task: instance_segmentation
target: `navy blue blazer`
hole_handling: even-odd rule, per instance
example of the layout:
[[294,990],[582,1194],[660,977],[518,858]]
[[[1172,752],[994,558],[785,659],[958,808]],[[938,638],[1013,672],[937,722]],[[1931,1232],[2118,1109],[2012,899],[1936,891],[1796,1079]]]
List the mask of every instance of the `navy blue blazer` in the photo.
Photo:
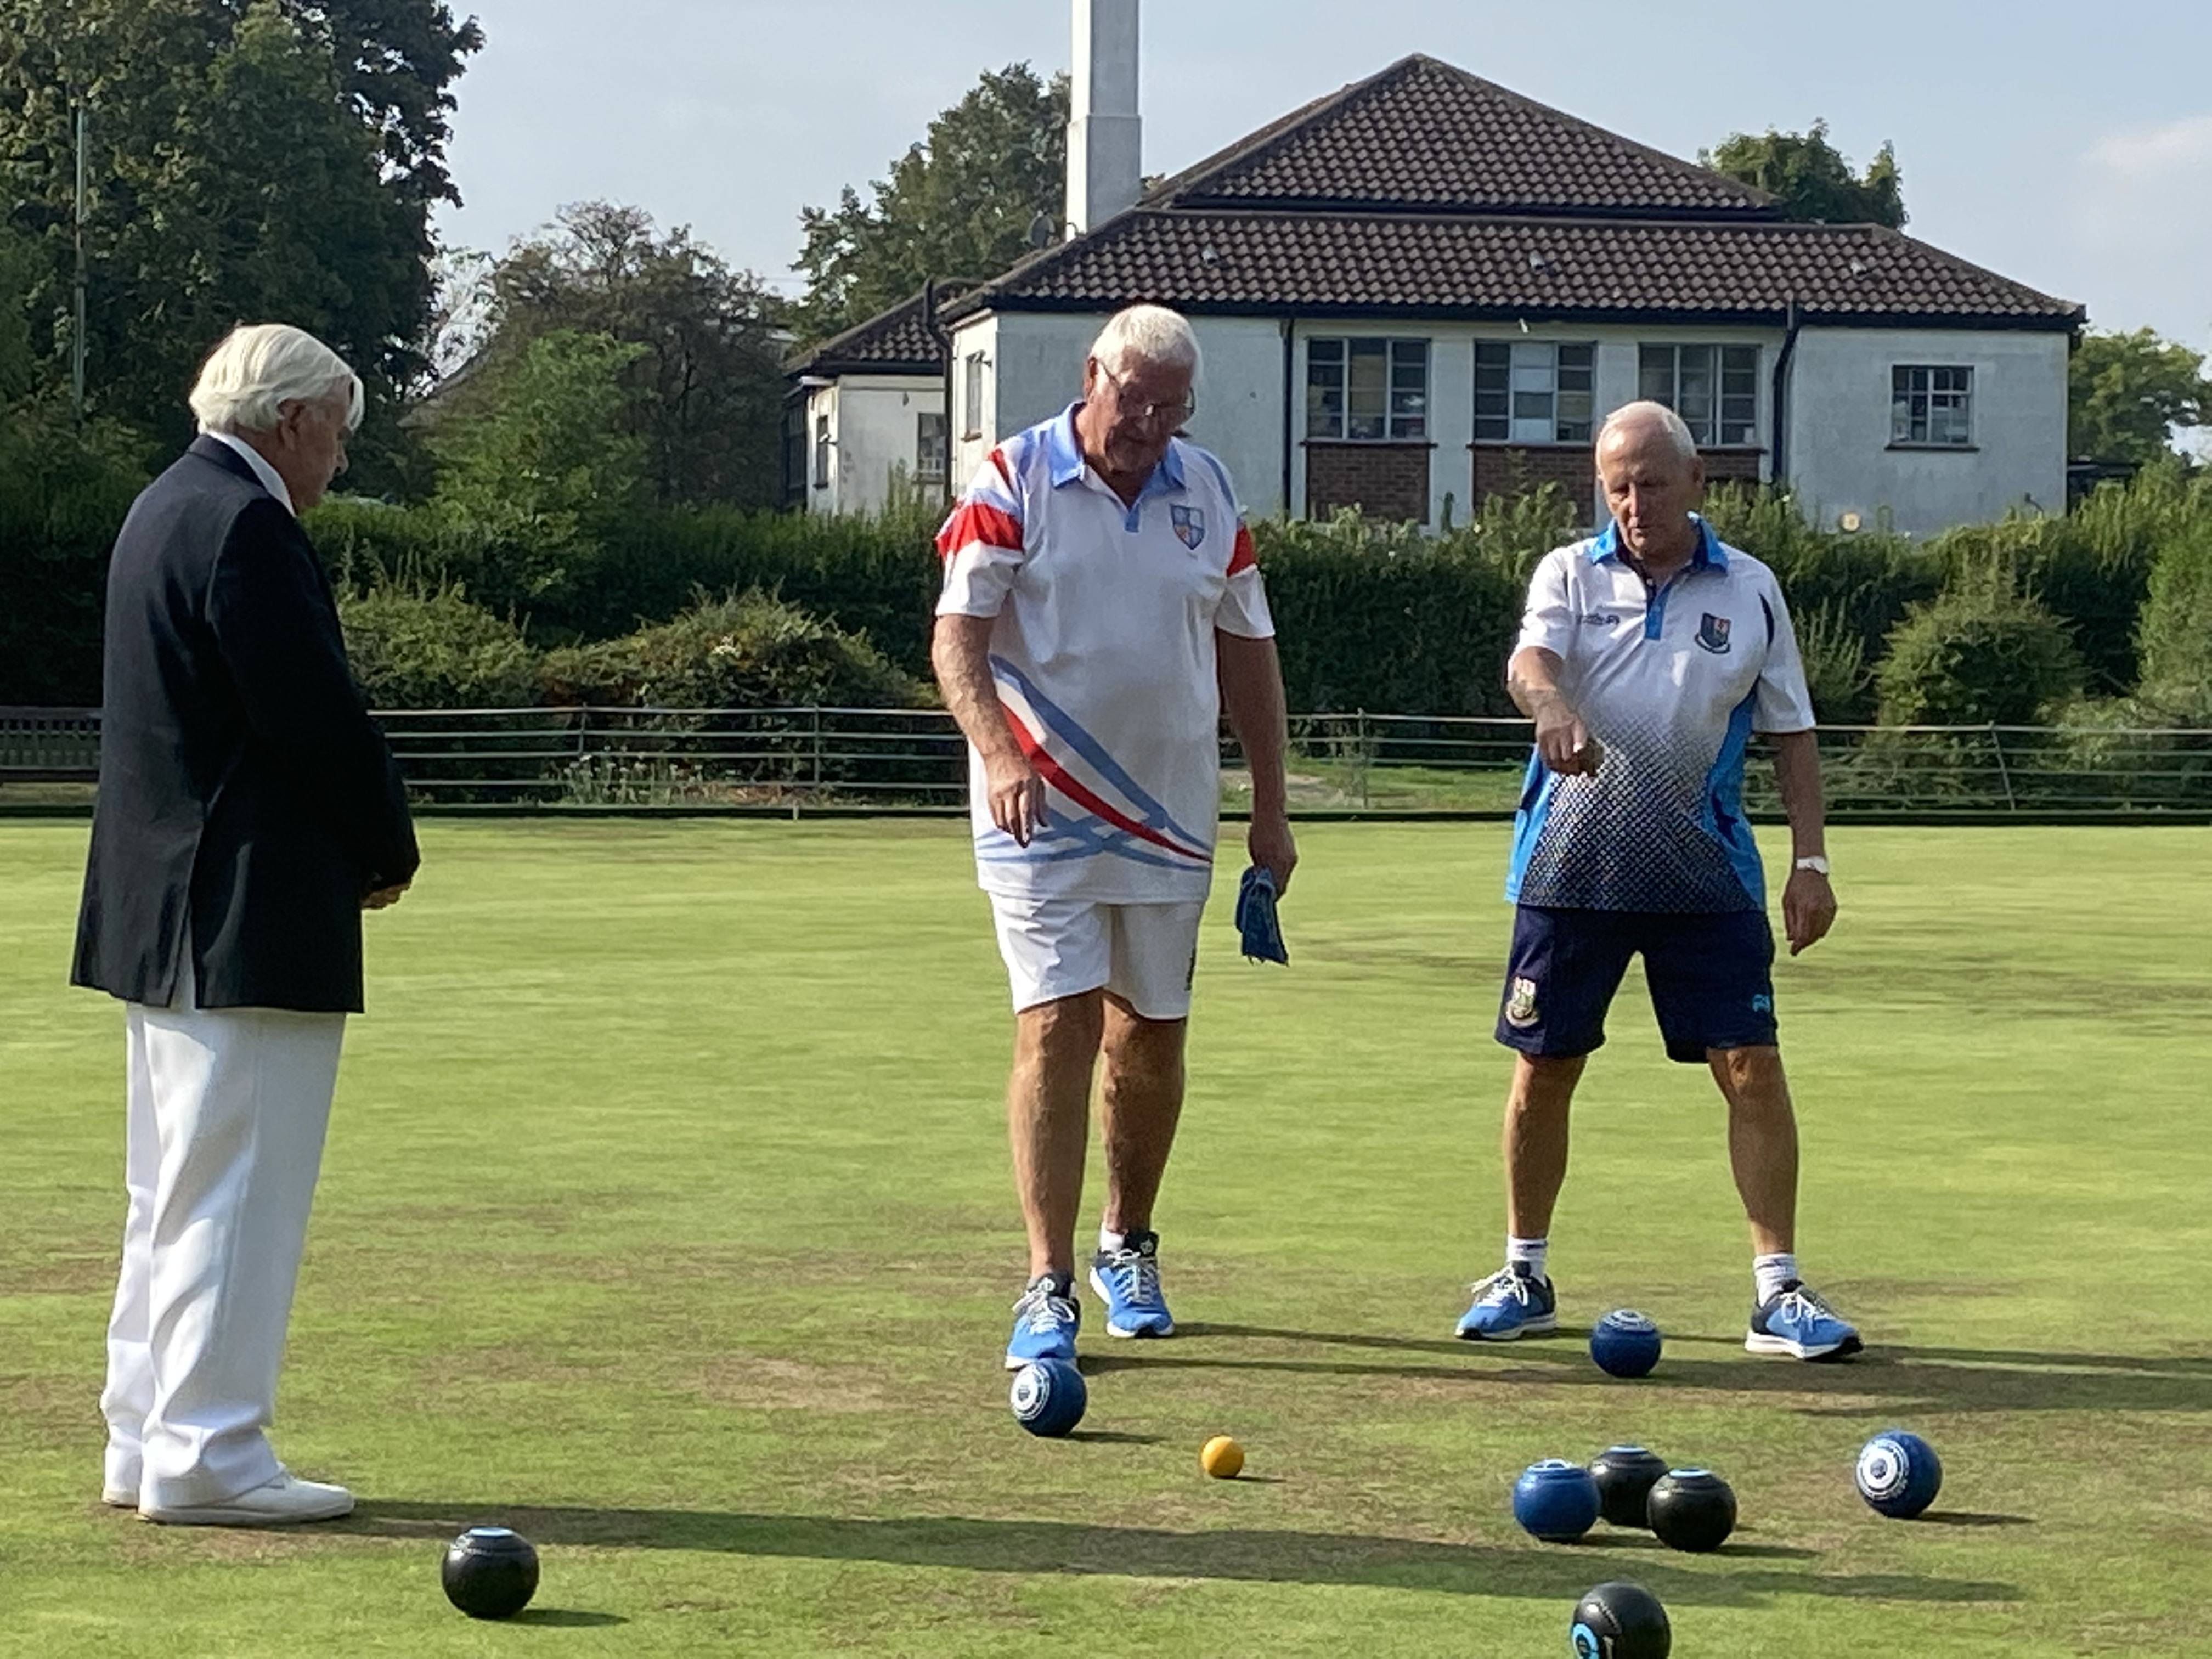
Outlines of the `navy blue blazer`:
[[357,1012],[362,1007],[362,897],[411,878],[420,861],[398,768],[350,672],[330,581],[294,515],[264,489],[242,456],[203,435],[137,498],[115,544],[106,589],[100,774],[71,981],[130,1001],[167,1006],[189,950],[201,1008],[255,1006],[313,1012]]

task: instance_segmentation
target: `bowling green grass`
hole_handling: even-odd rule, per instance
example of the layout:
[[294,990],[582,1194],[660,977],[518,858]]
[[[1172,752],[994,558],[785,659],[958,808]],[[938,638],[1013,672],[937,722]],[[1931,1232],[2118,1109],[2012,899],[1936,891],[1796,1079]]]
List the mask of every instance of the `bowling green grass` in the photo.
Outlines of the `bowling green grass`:
[[[0,826],[0,1656],[713,1655],[1562,1656],[1576,1596],[1601,1579],[1640,1580],[1672,1608],[1680,1659],[1785,1654],[1917,1659],[2197,1651],[2212,1590],[2212,833],[2200,829],[1845,830],[1833,838],[1844,917],[1833,939],[1778,973],[1805,1131],[1802,1260],[1870,1339],[1858,1364],[1817,1368],[1742,1353],[1748,1258],[1708,1081],[1662,1060],[1634,974],[1586,1084],[1553,1261],[1571,1322],[1633,1304],[1668,1333],[1662,1369],[1642,1383],[1604,1378],[1573,1336],[1490,1350],[1450,1340],[1466,1283],[1493,1265],[1502,1228],[1495,1125],[1507,1064],[1488,1036],[1506,930],[1500,825],[1312,826],[1286,912],[1291,969],[1243,963],[1221,906],[1205,930],[1186,1126],[1161,1214],[1178,1338],[1086,1344],[1091,1409],[1078,1438],[1033,1441],[1007,1415],[999,1355],[1022,1267],[999,1116],[1008,1023],[996,957],[957,825],[431,822],[415,893],[370,923],[371,1014],[351,1030],[280,1404],[279,1451],[360,1494],[351,1521],[285,1534],[157,1528],[98,1505],[100,1340],[119,1220],[121,1017],[63,982],[84,826]],[[1524,1464],[1634,1439],[1732,1480],[1744,1522],[1723,1553],[1692,1558],[1617,1532],[1547,1547],[1515,1530],[1508,1488]],[[544,1553],[539,1603],[514,1627],[467,1622],[439,1594],[443,1540],[485,1520],[518,1526]],[[1875,1517],[1850,1485],[1858,1443],[1893,1424],[1928,1436],[1948,1468],[1937,1511],[1917,1524]],[[1197,1449],[1223,1431],[1249,1449],[1246,1479],[1205,1480]]]

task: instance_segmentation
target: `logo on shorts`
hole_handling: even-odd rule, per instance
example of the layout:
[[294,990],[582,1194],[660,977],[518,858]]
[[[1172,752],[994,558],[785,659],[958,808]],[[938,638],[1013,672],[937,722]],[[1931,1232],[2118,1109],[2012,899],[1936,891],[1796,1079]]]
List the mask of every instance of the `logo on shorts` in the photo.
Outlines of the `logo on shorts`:
[[1773,1001],[1771,996],[1766,994],[1757,994],[1751,1000],[1750,1006],[1752,1013],[1764,1015],[1771,1015],[1773,1012]]
[[1179,504],[1170,506],[1170,520],[1175,534],[1188,550],[1196,550],[1204,539],[1206,530],[1202,510]]
[[1512,981],[1504,1014],[1506,1023],[1518,1029],[1533,1025],[1538,1018],[1537,988],[1534,980],[1516,976]]
[[1730,651],[1730,618],[1704,612],[1696,642],[1703,648],[1714,654],[1724,654]]

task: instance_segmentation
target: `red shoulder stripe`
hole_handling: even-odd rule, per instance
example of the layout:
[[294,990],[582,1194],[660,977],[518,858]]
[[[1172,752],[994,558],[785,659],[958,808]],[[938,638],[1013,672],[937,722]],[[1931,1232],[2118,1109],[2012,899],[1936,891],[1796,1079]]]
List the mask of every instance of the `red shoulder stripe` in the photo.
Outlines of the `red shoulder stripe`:
[[956,509],[937,537],[936,546],[940,559],[948,559],[974,544],[1018,552],[1023,546],[1023,526],[1012,514],[985,502],[968,501]]
[[1001,447],[994,447],[989,453],[988,460],[996,469],[1010,491],[1014,489],[1014,483]]
[[1240,522],[1236,532],[1231,555],[1225,574],[1233,577],[1244,569],[1255,567],[1257,562],[1253,539],[1248,526]]

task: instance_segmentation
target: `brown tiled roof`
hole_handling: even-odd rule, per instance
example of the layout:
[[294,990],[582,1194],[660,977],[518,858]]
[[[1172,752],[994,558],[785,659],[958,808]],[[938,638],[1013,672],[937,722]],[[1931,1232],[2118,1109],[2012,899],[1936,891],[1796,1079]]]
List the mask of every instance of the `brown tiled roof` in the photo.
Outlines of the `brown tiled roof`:
[[1156,188],[1146,199],[1150,205],[1285,207],[1440,213],[1560,213],[1573,216],[1778,217],[1775,198],[1726,176],[1663,155],[1428,57],[1417,54],[1295,112]]
[[1146,206],[1018,267],[952,309],[1099,311],[1149,299],[1198,314],[1403,315],[1474,318],[1779,322],[1793,300],[1809,321],[1930,323],[2065,329],[2082,321],[2081,307],[2039,293],[1887,228],[1753,219],[1692,222],[1175,210]]
[[921,295],[917,295],[787,361],[787,374],[897,374],[938,375],[944,372],[941,351],[923,323]]

